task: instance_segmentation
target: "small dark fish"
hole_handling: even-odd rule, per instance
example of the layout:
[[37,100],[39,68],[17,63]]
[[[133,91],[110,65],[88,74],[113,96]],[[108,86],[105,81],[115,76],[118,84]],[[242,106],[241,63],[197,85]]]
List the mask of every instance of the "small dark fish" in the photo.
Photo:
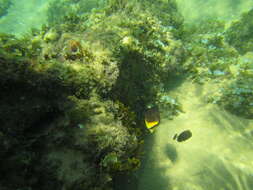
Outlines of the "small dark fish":
[[192,134],[190,130],[186,130],[184,131],[178,135],[177,140],[178,142],[182,142],[192,137]]
[[177,134],[175,134],[173,138],[173,140],[176,140],[177,136]]

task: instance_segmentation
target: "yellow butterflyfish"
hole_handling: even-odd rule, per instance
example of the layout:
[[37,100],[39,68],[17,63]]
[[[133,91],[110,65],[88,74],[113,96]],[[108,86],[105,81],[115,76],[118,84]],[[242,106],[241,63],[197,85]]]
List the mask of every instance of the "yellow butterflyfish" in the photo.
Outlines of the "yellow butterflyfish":
[[147,109],[145,113],[145,122],[147,129],[149,129],[150,132],[154,132],[154,128],[160,123],[160,116],[159,111],[157,107],[153,107],[148,109]]

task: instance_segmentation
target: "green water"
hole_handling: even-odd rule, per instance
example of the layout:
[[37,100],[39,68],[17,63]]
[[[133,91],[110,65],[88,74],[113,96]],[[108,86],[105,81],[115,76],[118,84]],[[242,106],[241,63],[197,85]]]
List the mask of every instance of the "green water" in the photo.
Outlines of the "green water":
[[[229,21],[235,19],[239,17],[241,13],[249,10],[253,6],[253,2],[250,0],[225,0],[221,1],[213,0],[206,1],[196,0],[176,0],[179,9],[184,17],[185,21],[191,23],[197,22],[207,17],[212,18],[216,18]],[[5,32],[18,35],[28,32],[32,28],[39,28],[41,25],[46,23],[47,19],[46,13],[47,13],[49,3],[53,1],[51,0],[13,0],[13,7],[12,5],[9,11],[9,14],[1,18],[0,19],[0,32]]]
[[19,36],[25,33],[30,31],[31,28],[39,28],[41,25],[46,23],[47,19],[46,15],[47,11],[48,5],[51,1],[52,0],[45,0],[47,1],[39,0],[13,0],[13,5],[9,8],[8,13],[8,14],[0,18],[0,32],[6,32],[4,33],[14,34]]
[[199,0],[176,0],[178,5],[178,7],[187,22],[198,22],[199,20],[206,19],[207,17],[211,18],[215,18],[228,21],[233,19],[237,19],[240,14],[251,9],[253,5],[253,2],[250,0],[224,0],[220,1],[214,0],[203,1]]
[[[162,117],[161,122],[155,133],[148,136],[145,140],[144,148],[145,150],[142,162],[141,168],[132,175],[137,179],[133,182],[129,181],[130,185],[125,187],[126,189],[141,190],[253,190],[253,121],[241,118],[231,114],[216,105],[206,103],[206,97],[217,85],[208,83],[204,85],[195,84],[190,81],[185,81],[167,94],[178,98],[179,102],[183,105],[184,112],[172,120]],[[33,27],[38,28],[47,20],[46,14],[49,1],[37,0],[16,0],[6,16],[0,18],[0,32],[4,32],[14,34],[19,36],[26,33]],[[253,6],[253,2],[249,0],[241,1],[205,1],[195,0],[178,0],[178,7],[187,22],[191,23],[200,20],[204,17],[219,18],[225,20],[237,19],[241,13],[248,10]],[[173,140],[173,136],[185,130],[191,130],[193,136],[189,140],[180,143]]]

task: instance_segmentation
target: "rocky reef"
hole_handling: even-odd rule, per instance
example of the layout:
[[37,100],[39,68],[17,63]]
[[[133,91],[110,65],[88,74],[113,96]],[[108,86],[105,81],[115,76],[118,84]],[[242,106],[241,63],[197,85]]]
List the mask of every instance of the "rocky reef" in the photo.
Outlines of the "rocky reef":
[[[162,1],[152,5],[150,1],[137,2],[133,1],[109,1],[98,5],[91,12],[89,7],[84,8],[84,1],[67,1],[74,8],[57,17],[58,12],[50,12],[56,5],[60,10],[66,6],[66,2],[52,2],[48,15],[48,25],[43,27],[39,30],[33,29],[31,33],[18,39],[14,36],[6,34],[0,34],[0,63],[1,103],[0,116],[2,124],[0,128],[1,154],[1,170],[0,188],[4,190],[21,190],[34,189],[38,190],[53,189],[63,189],[68,190],[77,189],[111,189],[116,175],[137,169],[140,164],[140,152],[139,148],[146,130],[143,121],[143,113],[147,105],[155,102],[161,85],[170,74],[182,71],[181,65],[184,59],[184,52],[181,42],[175,38],[182,24],[182,19],[177,12],[173,2],[166,3]],[[165,7],[161,14],[156,14],[155,9]],[[171,15],[165,12],[171,9]]]
[[147,130],[144,125],[144,112],[148,105],[157,105],[172,115],[183,111],[182,105],[166,94],[166,82],[174,77],[187,75],[187,79],[200,83],[215,81],[220,84],[217,92],[210,95],[208,100],[244,117],[252,117],[252,80],[251,51],[246,55],[241,55],[240,45],[235,45],[229,40],[231,35],[236,39],[240,39],[240,33],[231,33],[235,25],[225,30],[225,23],[216,19],[185,26],[174,1],[128,0],[86,1],[80,0],[52,1],[48,11],[48,24],[39,29],[35,29],[21,38],[6,34],[0,34],[0,141],[1,173],[0,190],[82,190],[86,189],[97,190],[111,190],[117,175],[129,173],[140,166],[141,152],[140,148]]
[[234,21],[229,27],[227,30],[225,34],[226,41],[231,45],[237,49],[240,54],[244,54],[248,52],[248,51],[252,51],[252,46],[253,42],[252,35],[252,24],[251,20],[253,16],[253,9],[250,10],[250,11],[243,13],[239,19]]

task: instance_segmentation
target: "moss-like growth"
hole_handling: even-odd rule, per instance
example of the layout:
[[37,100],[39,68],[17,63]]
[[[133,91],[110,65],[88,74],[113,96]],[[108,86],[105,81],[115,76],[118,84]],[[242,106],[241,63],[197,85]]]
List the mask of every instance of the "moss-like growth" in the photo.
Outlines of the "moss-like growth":
[[188,57],[184,65],[185,68],[192,73],[192,78],[196,81],[202,83],[207,80],[221,78],[219,79],[223,79],[230,75],[229,66],[236,63],[239,56],[238,52],[234,48],[227,44],[224,37],[225,27],[225,22],[217,20],[211,20],[209,19],[193,25],[185,26],[183,39],[185,43],[185,47]]
[[[178,11],[174,1],[126,0],[91,1],[64,0],[52,2],[48,15],[49,24],[20,39],[4,34],[0,34],[0,96],[1,100],[0,117],[1,124],[0,129],[0,155],[5,161],[0,166],[0,171],[4,177],[0,179],[0,187],[9,190],[23,189],[54,190],[110,189],[116,175],[137,169],[140,165],[140,159],[138,149],[146,130],[143,120],[144,111],[148,105],[158,105],[162,113],[163,107],[169,116],[178,114],[183,111],[182,106],[175,99],[167,95],[164,83],[175,76],[184,75],[185,71],[196,81],[201,82],[208,80],[215,80],[222,84],[223,88],[218,96],[213,96],[213,101],[233,112],[252,119],[252,62],[252,55],[240,56],[238,52],[245,52],[250,49],[241,50],[240,45],[234,44],[231,40],[234,34],[229,34],[235,24],[226,31],[224,22],[217,20],[209,20],[191,27],[183,26],[183,20]],[[236,39],[241,39],[239,34]]]
[[253,13],[253,9],[251,9],[251,10],[243,14],[239,20],[233,22],[226,32],[226,41],[238,50],[241,54],[245,54],[246,52],[251,51],[253,50],[252,47],[253,43],[252,30],[253,25],[252,23]]
[[[217,103],[229,111],[238,115],[248,118],[252,118],[252,90],[251,86],[252,82],[252,74],[251,69],[252,56],[250,52],[243,56],[239,53],[244,53],[251,50],[247,48],[250,41],[249,33],[250,24],[248,20],[252,12],[252,10],[242,16],[241,20],[234,22],[227,30],[225,27],[226,22],[222,21],[209,19],[192,25],[186,25],[184,29],[183,41],[184,41],[187,57],[184,67],[191,73],[190,76],[195,81],[202,83],[211,80],[216,81],[219,90],[217,91],[209,97],[212,103]],[[243,44],[246,39],[246,46]]]
[[50,3],[47,15],[49,25],[53,26],[57,25],[61,25],[61,27],[65,27],[64,28],[74,32],[74,31],[78,31],[82,30],[82,26],[80,22],[85,20],[92,10],[92,9],[101,8],[105,3],[104,1],[98,0],[82,0],[78,1],[74,0],[55,0],[51,2]]
[[[95,4],[93,0],[89,6],[85,1],[58,1],[53,3],[49,9],[49,26],[43,26],[41,30],[32,30],[31,34],[25,36],[21,39],[17,39],[13,36],[0,34],[0,82],[1,100],[0,119],[2,124],[0,128],[1,156],[5,161],[5,165],[1,164],[0,171],[5,177],[0,179],[0,186],[9,190],[30,188],[39,190],[50,189],[110,189],[112,181],[117,174],[134,170],[140,166],[140,161],[138,155],[138,146],[142,143],[141,138],[145,129],[143,119],[143,113],[147,105],[155,102],[160,84],[165,81],[170,73],[180,73],[185,56],[181,42],[174,37],[182,23],[181,18],[177,17],[177,9],[171,1],[152,4],[151,1],[122,1],[123,4],[117,4],[113,7],[110,0],[104,7],[90,11],[93,6],[99,7],[103,4]],[[155,12],[158,8],[163,8],[159,14]],[[56,13],[67,11],[59,17]],[[170,10],[169,14],[165,12]]]
[[237,64],[233,65],[230,66],[230,70],[233,78],[223,85],[220,89],[219,96],[217,96],[213,97],[212,102],[217,103],[221,105],[231,112],[240,115],[240,116],[252,119],[253,111],[253,89],[252,85],[253,79],[253,69],[252,65],[253,57],[252,53],[247,53],[247,54],[241,57],[240,58]]

